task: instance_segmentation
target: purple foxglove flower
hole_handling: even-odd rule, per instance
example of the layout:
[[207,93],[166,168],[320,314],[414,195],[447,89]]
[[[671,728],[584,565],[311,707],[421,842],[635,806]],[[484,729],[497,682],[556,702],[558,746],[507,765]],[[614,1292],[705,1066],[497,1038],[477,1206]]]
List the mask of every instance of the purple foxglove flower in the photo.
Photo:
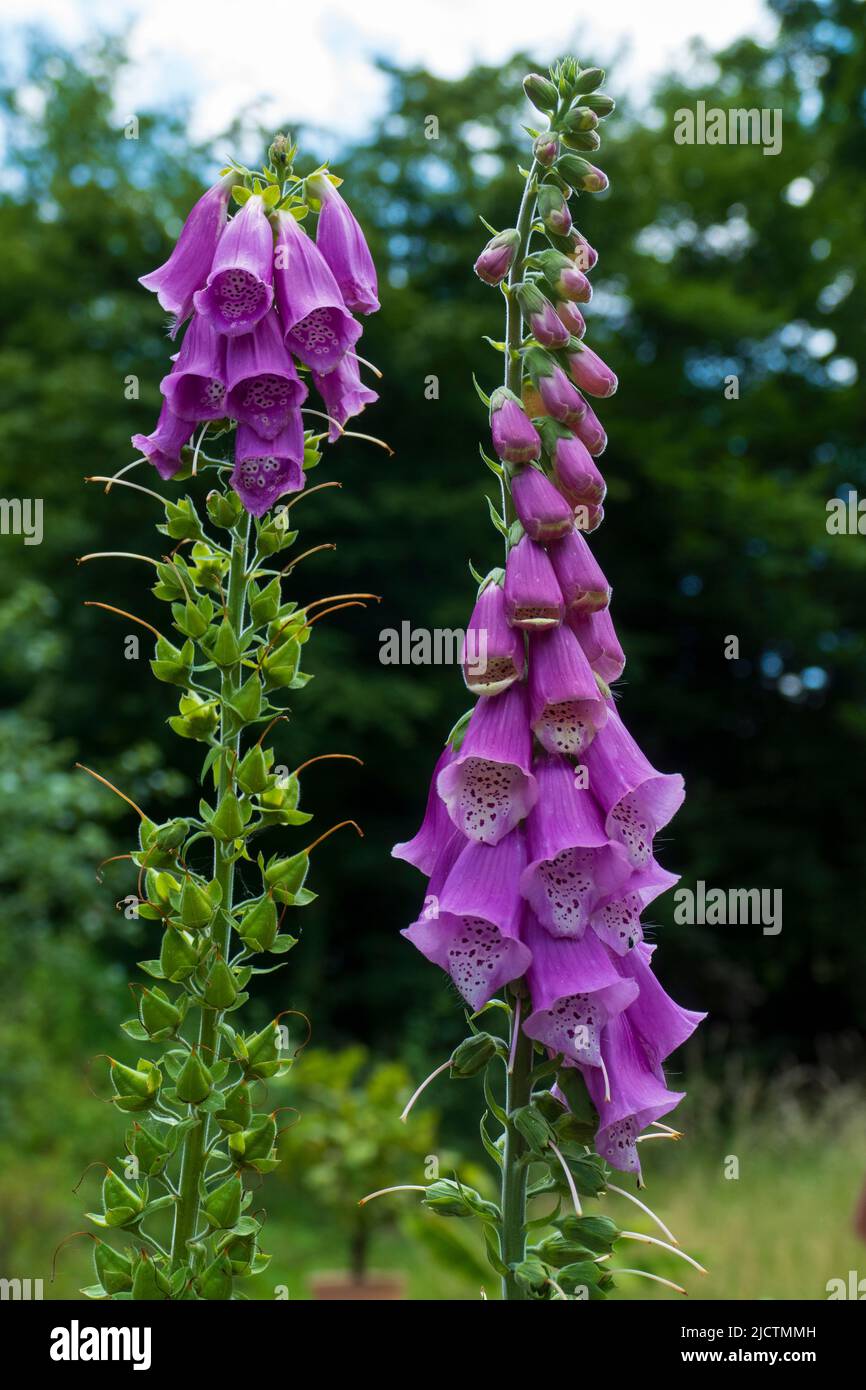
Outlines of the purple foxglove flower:
[[609,716],[605,725],[587,749],[585,758],[591,788],[605,815],[608,835],[623,845],[631,863],[639,868],[649,864],[654,836],[671,820],[684,799],[684,784],[681,774],[661,774],[652,767],[626,729],[611,700],[608,704]]
[[600,1068],[602,1031],[611,1019],[629,1006],[637,996],[638,984],[619,972],[612,956],[591,932],[581,940],[553,938],[527,915],[523,927],[523,937],[532,955],[527,977],[532,999],[533,1011],[523,1023],[523,1030],[532,1038],[574,1062]]
[[511,479],[511,492],[517,515],[527,535],[534,541],[541,542],[557,539],[573,529],[573,511],[561,494],[540,469],[528,464],[516,472]]
[[462,996],[473,1010],[483,1007],[498,990],[524,973],[530,961],[530,950],[518,939],[522,904],[517,885],[526,858],[522,833],[516,830],[494,845],[468,841],[448,873],[440,890],[431,893],[435,881],[431,879],[426,901],[434,907],[402,933],[429,959],[448,972]]
[[535,283],[525,282],[516,287],[515,292],[524,318],[534,338],[543,348],[554,349],[567,346],[569,340],[568,331],[556,312],[554,306],[544,295]]
[[213,186],[199,199],[188,215],[176,244],[168,260],[159,268],[140,278],[139,282],[147,289],[156,293],[161,307],[175,317],[171,337],[175,336],[179,328],[192,311],[194,295],[206,282],[220,237],[226,222],[230,192],[237,175],[230,173]]
[[531,631],[536,631],[558,626],[564,616],[564,603],[552,566],[545,549],[524,535],[509,551],[506,563],[505,596],[507,619],[511,626]]
[[595,611],[589,610],[577,611],[569,615],[568,621],[583,649],[589,663],[595,673],[609,685],[621,676],[625,666],[625,655],[616,635],[609,607]]
[[597,457],[603,453],[607,445],[607,435],[592,408],[585,401],[586,411],[581,418],[573,427],[573,431],[579,440],[584,444],[591,455]]
[[336,280],[325,258],[290,212],[277,213],[277,239],[275,265],[275,287],[286,345],[301,361],[321,374],[326,374],[336,367],[345,353],[361,336],[361,327],[346,309]]
[[607,721],[608,707],[600,692],[595,676],[575,636],[569,627],[561,626],[546,632],[538,633],[531,638],[529,656],[529,688],[530,724],[539,741],[549,752],[577,755],[584,751]]
[[190,439],[193,429],[192,421],[181,419],[174,414],[167,403],[163,402],[155,430],[148,437],[138,433],[131,437],[131,442],[157,470],[162,479],[170,479],[181,467],[181,451]]
[[558,315],[571,334],[578,339],[582,339],[586,331],[586,322],[580,310],[575,303],[567,301],[559,301],[556,306]]
[[575,384],[583,390],[596,397],[607,397],[614,394],[618,385],[618,379],[612,371],[593,350],[581,343],[568,354],[569,372]]
[[580,504],[598,507],[603,502],[607,492],[605,480],[588,450],[579,438],[559,434],[555,441],[551,454],[555,480],[560,490],[572,506]]
[[506,618],[504,588],[494,580],[485,584],[477,600],[464,638],[461,661],[464,679],[468,689],[477,695],[489,697],[497,695],[522,678],[525,665],[525,646],[522,634],[510,626]]
[[513,463],[524,463],[538,459],[541,449],[540,437],[525,412],[522,404],[514,394],[505,387],[499,387],[492,394],[490,401],[490,423],[494,448],[500,459]]
[[651,1065],[657,1067],[687,1040],[706,1017],[706,1013],[687,1010],[676,1003],[667,993],[658,981],[651,967],[651,958],[656,947],[641,943],[620,962],[620,970],[635,981],[639,988],[639,994],[628,1010],[629,1023],[641,1039]]
[[547,130],[537,137],[533,146],[534,158],[545,168],[549,167],[554,163],[560,152],[560,142],[558,136]]
[[306,483],[303,469],[304,435],[300,411],[295,410],[283,430],[272,440],[262,439],[250,425],[238,424],[235,451],[235,466],[231,476],[231,483],[247,511],[258,517],[262,516],[283,494],[300,492]]
[[281,328],[275,311],[270,310],[256,325],[252,332],[228,339],[226,358],[227,384],[227,413],[240,423],[250,426],[263,439],[272,440],[284,429],[308,395],[307,387],[299,379],[292,358],[284,346]]
[[598,529],[604,519],[604,506],[580,503],[575,508],[575,527],[583,533],[588,534]]
[[398,843],[391,849],[392,856],[409,863],[429,877],[433,872],[438,859],[456,833],[448,812],[437,790],[437,780],[440,773],[453,762],[456,755],[451,745],[447,743],[436,764],[432,775],[424,817],[418,832],[410,841]]
[[351,311],[367,315],[379,310],[377,274],[365,237],[357,220],[333,183],[325,176],[306,181],[314,194],[322,202],[316,233],[316,245],[330,268],[340,290],[344,304]]
[[351,351],[346,352],[333,369],[323,375],[316,371],[312,374],[315,385],[325,404],[327,413],[331,418],[328,435],[331,444],[339,439],[344,425],[348,419],[361,413],[367,404],[371,404],[379,399],[378,394],[364,385],[361,379],[358,361]]
[[538,211],[546,229],[556,235],[567,236],[572,229],[572,220],[567,201],[559,187],[552,183],[544,183],[539,190],[537,203]]
[[474,266],[475,272],[482,281],[489,285],[498,285],[506,278],[510,270],[520,243],[520,233],[511,227],[495,235],[487,244],[477,259]]
[[549,249],[538,254],[534,259],[541,267],[545,280],[555,295],[561,300],[588,303],[592,296],[592,287],[586,276],[571,257],[553,249]]
[[[640,919],[642,913],[649,903],[673,886],[678,880],[678,876],[667,872],[653,857],[644,868],[634,869],[626,880],[613,885],[600,882],[600,890],[592,909],[591,926],[600,939],[618,955],[624,955],[643,941],[643,930]],[[621,846],[612,846],[622,853]]]
[[530,769],[531,743],[525,686],[517,682],[501,695],[480,698],[474,709],[459,750],[453,761],[438,774],[436,784],[453,823],[469,838],[496,845],[529,813],[536,801],[538,792],[536,781]]
[[579,531],[573,528],[570,533],[549,548],[548,554],[561,593],[569,614],[598,611],[607,607],[610,599],[611,589],[589,546]]
[[194,303],[197,311],[208,318],[217,330],[231,337],[250,332],[271,307],[273,300],[273,235],[261,196],[252,195],[228,223],[220,238],[205,288],[195,292]]
[[570,427],[574,426],[586,412],[586,402],[569,380],[564,370],[546,352],[536,349],[528,349],[524,358],[531,382],[539,394],[544,409],[553,419]]
[[574,188],[589,192],[603,192],[609,187],[609,181],[605,173],[600,169],[581,157],[569,154],[561,159],[557,167],[563,178]]
[[226,363],[225,340],[204,317],[194,315],[170,374],[162,379],[160,388],[170,408],[179,418],[195,423],[222,418],[226,413]]
[[573,227],[571,237],[574,248],[572,252],[572,259],[579,270],[587,272],[593,269],[598,260],[598,253],[578,230]]
[[618,1170],[640,1174],[640,1161],[636,1139],[645,1128],[675,1108],[685,1095],[668,1090],[658,1069],[652,1067],[642,1045],[629,1020],[627,1013],[612,1016],[603,1030],[601,1048],[603,1067],[581,1067],[592,1100],[599,1114],[599,1126],[596,1138],[596,1149],[600,1156]]
[[553,936],[580,939],[591,921],[594,904],[599,896],[610,897],[635,875],[621,847],[610,843],[599,809],[589,789],[577,784],[574,767],[563,757],[556,755],[537,757],[533,768],[539,788],[539,797],[527,821],[528,864],[521,877],[521,890],[541,925]]

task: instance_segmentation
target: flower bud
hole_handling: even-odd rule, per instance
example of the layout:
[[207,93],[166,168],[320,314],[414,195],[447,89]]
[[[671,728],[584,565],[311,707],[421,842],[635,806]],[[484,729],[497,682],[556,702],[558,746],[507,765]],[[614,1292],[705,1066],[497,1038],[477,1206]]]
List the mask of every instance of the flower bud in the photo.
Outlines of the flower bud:
[[510,549],[506,564],[505,596],[507,617],[512,626],[533,631],[559,626],[564,612],[563,597],[545,549],[524,535],[521,540]]
[[607,445],[607,436],[605,431],[592,408],[587,404],[586,412],[581,419],[573,428],[576,435],[584,444],[592,456],[597,457],[603,453]]
[[495,235],[487,244],[476,261],[474,268],[478,277],[488,285],[498,285],[506,278],[513,263],[520,244],[520,233],[511,227]]
[[[586,407],[582,397],[569,380],[565,372],[553,358],[537,349],[530,349],[525,352],[524,357],[530,380],[537,393],[543,410],[554,420],[572,427],[583,417]],[[543,419],[537,427],[545,441],[547,426]]]
[[595,67],[580,71],[572,84],[572,92],[574,96],[581,95],[594,92],[603,83],[605,75],[604,70]]
[[568,149],[587,153],[599,151],[601,145],[601,140],[599,134],[595,131],[569,133],[562,139]]
[[589,192],[602,192],[609,186],[609,181],[603,171],[575,154],[565,154],[556,162],[556,172],[571,186]]
[[558,94],[556,86],[547,78],[539,74],[531,73],[523,79],[523,89],[530,102],[540,110],[550,113],[554,111],[558,104]]
[[567,201],[561,189],[555,183],[544,183],[539,190],[537,202],[539,215],[546,229],[556,235],[567,236],[573,224]]
[[456,1047],[450,1060],[450,1075],[456,1079],[466,1079],[482,1071],[497,1053],[497,1041],[492,1035],[485,1033],[478,1033],[467,1038]]
[[596,353],[582,342],[574,343],[574,348],[568,352],[568,369],[573,382],[583,390],[596,397],[609,397],[617,391],[618,380],[615,374]]
[[477,1191],[451,1179],[440,1179],[428,1185],[422,1203],[440,1215],[464,1218],[481,1215],[495,1219],[499,1218],[499,1209],[494,1203],[484,1200]]
[[579,270],[587,272],[595,266],[598,260],[598,253],[577,229],[573,227],[570,239],[573,247],[571,254],[572,260]]
[[573,514],[570,506],[541,470],[530,465],[521,469],[511,480],[511,492],[517,514],[527,536],[538,542],[545,543],[563,536],[573,528]]
[[543,133],[536,138],[533,147],[534,157],[541,166],[547,168],[554,163],[560,153],[560,141],[554,132],[549,131]]
[[499,387],[493,393],[490,400],[490,421],[494,447],[500,459],[514,463],[528,462],[538,457],[540,452],[540,440],[536,430],[524,412],[522,405],[515,395],[505,387]]
[[568,134],[581,133],[595,130],[598,124],[598,117],[594,111],[587,106],[574,106],[567,112],[560,123],[561,129]]
[[515,292],[523,315],[533,336],[542,347],[552,349],[565,346],[568,342],[567,331],[558,316],[552,304],[544,295],[535,283],[527,281],[516,286]]
[[179,1072],[175,1084],[177,1098],[187,1104],[198,1105],[207,1099],[213,1089],[213,1076],[194,1050],[188,1055]]
[[550,548],[549,555],[555,577],[569,614],[600,610],[609,604],[611,590],[605,576],[587,543],[578,531],[573,531]]
[[549,450],[552,461],[555,480],[563,495],[574,508],[580,504],[596,507],[603,503],[606,493],[606,483],[593,458],[582,441],[572,435],[560,435]]
[[598,91],[590,95],[585,95],[582,100],[582,104],[596,113],[600,118],[604,118],[614,111],[616,103],[608,94]]
[[592,288],[587,278],[570,257],[554,249],[550,249],[540,253],[534,258],[540,267],[547,283],[558,298],[586,303],[591,299]]
[[556,304],[557,314],[573,336],[579,339],[583,337],[586,331],[586,323],[582,313],[573,302],[563,301]]

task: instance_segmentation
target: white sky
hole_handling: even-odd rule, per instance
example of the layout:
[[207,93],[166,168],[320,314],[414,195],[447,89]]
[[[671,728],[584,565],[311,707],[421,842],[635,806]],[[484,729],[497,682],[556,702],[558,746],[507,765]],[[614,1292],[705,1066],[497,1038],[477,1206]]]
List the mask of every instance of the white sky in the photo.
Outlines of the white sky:
[[745,32],[762,40],[773,36],[774,24],[759,0],[728,0],[718,5],[681,0],[585,0],[579,5],[547,0],[324,0],[90,0],[3,0],[3,38],[12,27],[41,23],[64,40],[80,40],[99,28],[128,29],[133,68],[119,99],[129,112],[189,95],[193,102],[192,135],[205,138],[223,129],[239,110],[252,104],[264,123],[298,117],[341,133],[362,128],[384,105],[386,87],[372,63],[381,54],[403,63],[422,63],[441,76],[457,76],[478,60],[495,64],[523,46],[550,58],[574,51],[582,61],[601,64],[618,54],[613,89],[643,89],[648,78],[683,56],[687,41],[697,33],[713,48]]

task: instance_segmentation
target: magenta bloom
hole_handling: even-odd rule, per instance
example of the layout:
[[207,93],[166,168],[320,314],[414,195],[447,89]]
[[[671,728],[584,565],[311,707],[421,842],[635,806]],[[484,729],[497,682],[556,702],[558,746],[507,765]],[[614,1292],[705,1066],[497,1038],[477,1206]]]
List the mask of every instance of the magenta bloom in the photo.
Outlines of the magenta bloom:
[[573,431],[577,437],[585,446],[592,456],[597,457],[603,453],[607,445],[607,435],[592,408],[585,401],[586,411],[573,427]]
[[585,401],[569,380],[564,370],[548,354],[537,349],[529,349],[525,354],[525,360],[531,379],[541,398],[545,411],[555,420],[571,427],[581,419],[587,409]]
[[561,626],[533,636],[530,642],[529,663],[529,692],[530,724],[539,741],[549,752],[576,755],[584,751],[607,721],[608,707],[600,692],[595,676],[575,636],[569,627]]
[[437,862],[456,832],[445,805],[437,790],[437,780],[440,773],[453,762],[456,755],[451,745],[447,743],[435,766],[430,784],[424,818],[416,835],[409,841],[396,844],[391,851],[392,856],[409,863],[429,877],[433,872]]
[[550,547],[548,552],[557,583],[569,614],[596,611],[607,607],[611,592],[610,587],[588,544],[578,530],[572,529],[569,534]]
[[477,259],[474,266],[475,272],[482,281],[490,286],[500,284],[508,275],[520,242],[520,236],[516,229],[507,229],[495,235],[487,244]]
[[517,886],[525,860],[524,836],[517,830],[492,846],[469,840],[446,875],[441,889],[431,878],[423,916],[402,932],[426,957],[448,972],[461,995],[474,1010],[482,1007],[499,989],[524,973],[530,961],[530,950],[518,939],[522,905]]
[[618,379],[613,372],[594,351],[581,343],[568,354],[569,372],[575,384],[583,390],[596,397],[607,397],[613,395],[617,389]]
[[316,245],[332,272],[346,306],[351,311],[367,315],[379,310],[377,274],[365,237],[357,220],[333,183],[323,176],[310,181],[314,194],[322,201],[316,233]]
[[545,549],[526,535],[509,551],[506,563],[505,594],[507,620],[512,626],[531,631],[541,630],[559,625],[564,615],[563,599],[552,566]]
[[[673,886],[678,880],[678,876],[668,872],[652,857],[645,867],[633,870],[627,880],[616,882],[613,886],[600,882],[597,896],[592,908],[591,927],[602,941],[618,955],[625,955],[643,940],[643,929],[640,918],[644,910],[653,900]],[[612,844],[611,849],[623,854],[621,846]]]
[[571,257],[552,249],[542,252],[535,258],[542,268],[546,281],[555,295],[562,300],[588,303],[592,295],[592,287],[586,276]]
[[188,215],[176,244],[168,260],[159,268],[140,278],[139,282],[147,289],[156,293],[161,306],[165,311],[174,315],[172,338],[192,311],[194,295],[206,282],[226,219],[231,188],[236,176],[230,173],[209,189],[197,202]]
[[684,784],[681,774],[660,774],[649,763],[623,724],[612,702],[607,702],[609,716],[605,725],[586,751],[586,763],[593,792],[605,815],[608,835],[623,845],[631,863],[636,867],[644,867],[651,859],[653,838],[673,817],[684,799]]
[[552,451],[553,472],[558,487],[571,505],[599,506],[604,500],[607,490],[605,481],[597,465],[583,442],[575,436],[558,435]]
[[361,379],[358,361],[351,351],[347,351],[332,370],[323,375],[314,370],[313,380],[325,404],[327,414],[331,417],[328,434],[329,441],[333,443],[338,439],[347,420],[361,413],[367,404],[371,404],[379,399],[378,394],[364,385]]
[[300,492],[306,483],[303,469],[304,435],[300,412],[295,409],[281,433],[271,440],[261,438],[252,427],[246,424],[238,424],[235,453],[235,466],[231,476],[231,483],[246,508],[253,516],[261,517],[283,494]]
[[157,470],[162,479],[170,479],[181,467],[181,451],[190,439],[193,429],[192,421],[181,419],[173,413],[168,404],[163,402],[156,428],[148,437],[137,433],[131,437],[131,442]]
[[537,783],[530,769],[531,743],[525,687],[517,682],[500,695],[480,698],[474,709],[459,750],[453,760],[437,774],[436,785],[453,823],[468,837],[489,844],[497,844],[529,813],[537,798]]
[[651,1064],[626,1012],[610,1017],[603,1031],[601,1046],[602,1067],[581,1067],[592,1100],[599,1114],[599,1127],[596,1138],[596,1152],[615,1168],[640,1175],[640,1162],[636,1138],[648,1126],[675,1108],[685,1095],[668,1090],[659,1069]]
[[582,339],[586,331],[586,323],[582,313],[575,303],[564,301],[557,303],[556,307],[558,315],[571,334],[578,339]]
[[527,463],[539,458],[541,450],[540,437],[517,397],[505,387],[498,387],[490,397],[490,423],[494,448],[500,459],[513,463]]
[[510,626],[506,618],[504,590],[498,582],[491,581],[484,586],[477,599],[464,639],[461,661],[465,684],[474,694],[488,697],[500,694],[523,676],[525,661],[524,639],[521,633]]
[[229,338],[227,349],[227,412],[239,422],[252,427],[262,439],[272,440],[283,430],[308,395],[307,387],[300,381],[291,357],[284,346],[281,328],[276,313],[270,310],[256,325],[252,332]]
[[533,957],[527,976],[534,1010],[523,1024],[524,1032],[556,1053],[561,1053],[573,1062],[593,1067],[600,1067],[602,1030],[636,998],[638,987],[636,981],[621,974],[612,957],[601,942],[591,932],[580,940],[553,938],[533,921],[530,913],[522,932]]
[[577,784],[575,768],[563,757],[558,755],[537,757],[533,768],[539,788],[538,799],[527,821],[528,864],[521,878],[521,891],[541,924],[552,936],[581,938],[589,925],[596,900],[621,890],[634,873],[620,846],[610,843],[599,808],[588,788]]
[[171,372],[161,381],[160,388],[172,412],[180,418],[195,423],[221,418],[226,414],[226,361],[225,338],[214,329],[208,320],[195,314],[188,328]]
[[557,314],[553,305],[532,282],[525,282],[516,288],[516,294],[523,315],[534,338],[543,348],[554,349],[566,346],[569,340],[568,331]]
[[596,611],[585,609],[572,612],[568,619],[571,628],[580,643],[592,669],[609,685],[620,677],[625,667],[625,656],[616,634],[608,606]]
[[572,258],[575,264],[581,271],[586,272],[594,268],[598,260],[598,253],[577,229],[572,228],[571,239],[574,245],[574,249],[572,253]]
[[273,300],[273,236],[262,198],[253,194],[232,218],[221,235],[206,286],[194,295],[196,311],[208,318],[219,332],[232,336],[250,332],[271,307]]
[[573,511],[557,489],[539,469],[530,465],[515,473],[511,481],[511,492],[518,517],[527,535],[534,541],[543,542],[561,537],[573,528]]
[[635,981],[639,988],[638,996],[629,1008],[628,1019],[633,1029],[639,1036],[651,1065],[658,1067],[691,1036],[706,1014],[688,1010],[675,1003],[658,981],[651,967],[651,959],[656,947],[643,944],[638,946],[618,963],[621,972]]
[[346,309],[338,284],[324,256],[291,214],[283,212],[277,214],[277,240],[275,262],[275,287],[286,345],[300,360],[321,374],[326,374],[336,367],[345,353],[361,336],[361,327]]

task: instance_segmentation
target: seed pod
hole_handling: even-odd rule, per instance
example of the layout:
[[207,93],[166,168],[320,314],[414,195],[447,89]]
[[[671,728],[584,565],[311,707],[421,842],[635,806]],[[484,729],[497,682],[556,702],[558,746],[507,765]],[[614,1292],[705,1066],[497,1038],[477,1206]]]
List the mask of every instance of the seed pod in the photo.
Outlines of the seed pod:
[[238,797],[233,791],[229,790],[223,794],[216,811],[209,823],[209,829],[216,838],[225,841],[237,839],[242,835],[245,827],[245,821]]
[[281,592],[279,580],[276,576],[272,581],[259,591],[253,594],[250,601],[250,614],[255,625],[259,626],[273,621],[279,612],[281,604]]
[[207,495],[206,504],[208,515],[213,523],[222,529],[230,530],[240,520],[243,514],[243,505],[240,499],[234,491],[223,493],[217,490],[213,490]]
[[309,870],[309,856],[302,852],[288,858],[271,860],[265,869],[264,880],[268,887],[292,895],[297,894],[303,886]]
[[207,1005],[212,1008],[223,1010],[231,1006],[237,998],[239,992],[235,979],[234,973],[224,960],[220,958],[212,966],[205,985],[204,998]]
[[95,1273],[98,1281],[108,1294],[112,1295],[130,1289],[133,1283],[132,1264],[130,1257],[116,1250],[105,1242],[97,1239],[94,1247],[93,1260]]
[[140,1172],[145,1176],[154,1176],[162,1171],[172,1152],[170,1147],[144,1127],[136,1122],[126,1135],[126,1142],[128,1150],[137,1160]]
[[252,1109],[249,1094],[249,1087],[247,1081],[241,1081],[225,1094],[223,1108],[216,1112],[216,1120],[222,1130],[227,1133],[237,1133],[247,1128],[250,1124]]
[[230,1259],[225,1254],[216,1258],[203,1272],[196,1281],[196,1288],[202,1298],[206,1300],[226,1300],[231,1297],[232,1287],[232,1265]]
[[133,1224],[143,1212],[146,1201],[141,1195],[116,1175],[112,1170],[108,1168],[102,1186],[102,1199],[105,1218],[109,1227],[123,1227]]
[[240,1216],[243,1196],[243,1185],[239,1177],[232,1176],[210,1194],[203,1204],[203,1209],[208,1222],[212,1228],[226,1230],[232,1228],[237,1222]]
[[258,718],[261,709],[262,697],[262,687],[258,675],[254,673],[244,683],[231,700],[231,705],[245,725]]
[[485,1033],[478,1033],[466,1039],[455,1048],[450,1061],[451,1077],[464,1080],[480,1072],[496,1054],[497,1048],[496,1040],[492,1035]]
[[142,1024],[152,1038],[168,1037],[175,1032],[183,1017],[181,1010],[173,1004],[166,994],[158,988],[150,989],[144,988],[139,1003],[139,1016]]
[[189,684],[194,658],[194,648],[192,642],[187,640],[180,649],[163,637],[159,637],[156,644],[155,656],[150,663],[154,676],[164,682],[184,686]]
[[178,1074],[175,1084],[176,1093],[179,1100],[192,1105],[201,1104],[210,1095],[213,1088],[213,1077],[196,1052],[190,1052]]
[[251,1234],[246,1236],[231,1235],[222,1243],[221,1252],[229,1259],[232,1273],[237,1276],[243,1276],[250,1272],[252,1263],[256,1253],[256,1236]]
[[256,1115],[247,1129],[230,1134],[228,1144],[231,1155],[240,1164],[245,1165],[261,1159],[268,1159],[272,1152],[276,1138],[276,1124],[274,1118],[268,1115]]
[[174,818],[162,824],[154,826],[145,848],[153,847],[161,851],[166,851],[180,848],[189,833],[189,821],[183,818]]
[[168,924],[162,939],[160,955],[160,964],[164,977],[173,983],[179,983],[190,976],[198,963],[198,951],[191,936],[185,931]]
[[241,789],[250,794],[263,792],[268,785],[269,777],[268,764],[263,750],[257,742],[251,746],[238,764],[235,773],[236,780]]
[[276,907],[272,896],[266,894],[244,913],[238,925],[238,932],[248,949],[258,952],[269,950],[276,939],[278,928]]
[[207,892],[191,875],[187,875],[184,881],[179,904],[179,914],[182,925],[189,930],[201,930],[209,924],[214,914],[214,905]]
[[146,1251],[142,1249],[140,1258],[136,1266],[132,1284],[132,1298],[136,1301],[164,1301],[170,1297],[170,1285],[168,1277]]
[[218,667],[225,669],[235,665],[240,661],[241,651],[232,624],[224,618],[219,627],[215,638],[208,648],[208,654]]

